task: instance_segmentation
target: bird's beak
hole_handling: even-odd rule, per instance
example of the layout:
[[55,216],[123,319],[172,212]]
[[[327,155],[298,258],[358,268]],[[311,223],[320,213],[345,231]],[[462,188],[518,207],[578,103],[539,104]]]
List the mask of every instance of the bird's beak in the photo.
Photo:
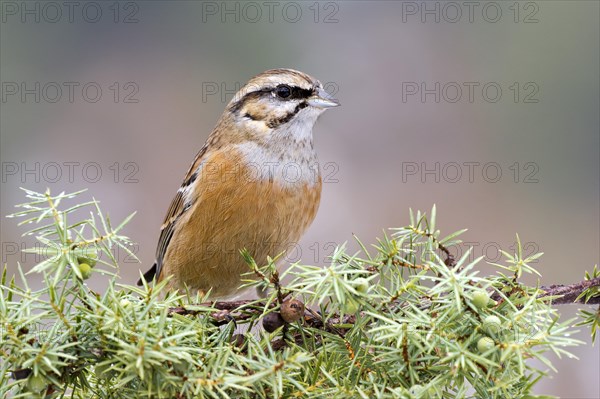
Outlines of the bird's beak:
[[324,109],[338,106],[340,105],[339,101],[325,91],[321,86],[316,89],[316,94],[312,96],[308,100],[308,104],[311,106]]

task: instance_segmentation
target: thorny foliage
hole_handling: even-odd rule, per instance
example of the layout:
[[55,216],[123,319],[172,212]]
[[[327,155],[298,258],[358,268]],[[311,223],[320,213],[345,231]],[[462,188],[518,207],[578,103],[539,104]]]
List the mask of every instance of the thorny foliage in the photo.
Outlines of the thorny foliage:
[[[28,272],[43,275],[43,289],[30,289],[27,276],[19,267],[19,282],[8,278],[5,268],[0,287],[0,396],[15,398],[131,398],[138,397],[171,398],[507,398],[530,397],[531,388],[546,373],[538,365],[553,369],[547,354],[571,356],[565,348],[581,343],[571,337],[573,320],[558,322],[559,316],[538,288],[520,283],[522,273],[537,273],[530,263],[542,254],[524,257],[520,245],[515,254],[505,253],[497,275],[480,277],[476,268],[481,259],[469,260],[468,253],[459,259],[443,259],[446,248],[457,243],[462,230],[443,238],[435,225],[435,206],[429,215],[411,212],[409,226],[394,229],[369,251],[361,242],[362,253],[348,254],[343,246],[335,251],[327,268],[292,263],[282,276],[291,280],[283,287],[273,261],[261,268],[243,251],[251,269],[246,286],[267,285],[273,289],[268,299],[246,302],[226,319],[218,318],[219,309],[204,298],[164,292],[164,283],[140,287],[118,284],[112,249],[117,246],[127,251],[131,242],[119,233],[133,215],[114,228],[95,200],[65,208],[61,205],[76,197],[79,193],[55,195],[25,191],[30,202],[20,205],[23,210],[13,215],[37,226],[25,234],[36,235],[47,258]],[[277,312],[284,297],[293,297],[305,303],[312,318],[321,318],[321,326],[308,322],[308,316],[268,333],[259,324],[266,314]],[[85,282],[91,274],[107,280],[103,293],[93,292]],[[73,212],[91,208],[90,217],[70,224]],[[590,313],[587,322],[596,331],[598,320]],[[239,325],[248,325],[247,333],[236,334]],[[171,311],[184,308],[183,314]]]

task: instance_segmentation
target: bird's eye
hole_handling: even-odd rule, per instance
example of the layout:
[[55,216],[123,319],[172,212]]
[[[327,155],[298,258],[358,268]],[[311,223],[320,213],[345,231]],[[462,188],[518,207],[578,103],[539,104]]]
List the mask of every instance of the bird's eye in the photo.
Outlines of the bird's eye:
[[286,85],[280,85],[276,87],[275,92],[278,97],[283,98],[287,98],[291,95],[292,91],[290,87]]

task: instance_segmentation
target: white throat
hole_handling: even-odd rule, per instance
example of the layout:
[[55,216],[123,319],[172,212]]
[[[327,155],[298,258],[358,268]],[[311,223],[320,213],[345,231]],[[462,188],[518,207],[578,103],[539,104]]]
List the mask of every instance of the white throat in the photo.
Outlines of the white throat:
[[310,107],[288,122],[270,131],[262,136],[262,143],[258,143],[250,141],[238,145],[237,148],[243,155],[252,168],[252,175],[257,178],[274,182],[289,188],[308,185],[310,186],[318,184],[320,177],[320,171],[315,150],[314,152],[312,130],[315,123],[322,110]]

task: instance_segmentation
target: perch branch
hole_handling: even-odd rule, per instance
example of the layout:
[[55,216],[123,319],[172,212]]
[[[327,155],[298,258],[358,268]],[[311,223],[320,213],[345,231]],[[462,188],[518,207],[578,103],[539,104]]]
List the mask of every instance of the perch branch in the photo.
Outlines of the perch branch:
[[[600,278],[593,278],[593,279],[581,281],[570,285],[558,285],[542,286],[541,289],[545,292],[546,296],[562,296],[551,301],[556,305],[579,303],[584,303],[583,298],[578,300],[576,299],[582,292],[591,287],[600,287]],[[588,305],[600,304],[600,296],[596,296],[589,299],[587,303]]]
[[[216,308],[218,310],[212,313],[211,316],[215,325],[223,325],[228,323],[233,320],[238,321],[246,320],[255,315],[261,314],[264,307],[264,303],[257,303],[253,300],[239,300],[235,301],[220,301],[202,304],[203,306]],[[567,285],[553,285],[539,287],[545,294],[540,298],[558,296],[560,297],[552,299],[552,304],[557,305],[561,305],[579,303],[584,303],[582,299],[577,300],[577,297],[585,290],[591,287],[600,287],[600,278],[596,278]],[[321,317],[313,311],[308,310],[305,314],[304,321],[308,326],[325,330],[330,332],[339,333],[339,329],[335,327],[336,325],[347,324],[353,324],[355,320],[355,315],[346,315],[343,317],[335,316],[329,319],[325,325]],[[201,312],[183,307],[177,307],[169,309],[169,314],[190,315],[195,315]],[[585,304],[592,305],[600,304],[600,296],[589,298],[591,299]],[[254,307],[245,306],[254,302]],[[277,306],[273,302],[272,307]]]

